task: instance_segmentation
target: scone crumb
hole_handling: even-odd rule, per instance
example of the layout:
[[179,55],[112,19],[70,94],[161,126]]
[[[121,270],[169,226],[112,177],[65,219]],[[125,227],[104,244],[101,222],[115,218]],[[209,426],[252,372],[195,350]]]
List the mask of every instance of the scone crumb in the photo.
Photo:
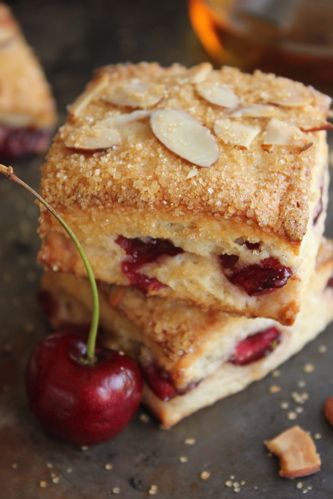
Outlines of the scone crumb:
[[303,483],[302,482],[298,482],[296,485],[297,490],[298,489],[302,489],[303,487]]
[[67,473],[72,473],[72,468],[69,467],[66,469]]
[[314,372],[315,371],[315,367],[314,364],[310,363],[308,363],[304,365],[303,369],[305,373],[309,374]]
[[269,389],[270,393],[275,394],[275,393],[279,393],[281,391],[281,387],[278,385],[271,385]]
[[150,420],[149,416],[147,414],[143,413],[141,413],[139,417],[140,421],[143,423],[147,424]]
[[304,403],[308,400],[309,396],[307,392],[292,392],[291,396],[294,401],[298,404],[306,404]]
[[285,401],[283,401],[282,403],[281,401],[280,407],[285,410],[289,408],[289,403]]
[[206,471],[202,471],[200,474],[200,478],[203,480],[208,480],[210,477],[211,473],[209,471],[205,470]]
[[48,484],[47,485],[47,481],[43,480],[42,479],[39,483],[39,487],[42,488],[46,488]]
[[86,451],[90,448],[87,446],[81,446],[81,450],[84,451]]
[[48,463],[47,461],[46,466],[48,469],[53,469],[54,465],[53,467],[53,463],[49,462]]
[[186,456],[180,456],[179,458],[179,462],[182,463],[187,463],[188,461],[188,457]]
[[290,411],[288,414],[288,419],[291,420],[296,420],[297,418],[297,413],[294,411]]
[[281,376],[281,374],[280,370],[274,370],[272,373],[272,377],[275,378],[277,378]]
[[318,346],[318,352],[323,354],[327,352],[327,346],[323,344],[322,344]]
[[319,433],[316,433],[315,432],[314,437],[316,440],[320,440],[322,437],[323,436]]
[[120,494],[120,488],[118,487],[113,487],[112,490],[112,494],[116,495]]
[[184,442],[185,442],[186,445],[195,445],[196,441],[196,439],[192,437],[187,437],[189,438],[186,438]]
[[54,484],[58,484],[60,480],[60,477],[54,474],[53,474],[52,478],[50,479],[52,479],[52,483]]
[[158,486],[155,484],[151,484],[148,492],[150,496],[151,495],[157,495],[158,491]]
[[113,469],[113,465],[111,463],[107,463],[104,465],[104,469],[109,471]]

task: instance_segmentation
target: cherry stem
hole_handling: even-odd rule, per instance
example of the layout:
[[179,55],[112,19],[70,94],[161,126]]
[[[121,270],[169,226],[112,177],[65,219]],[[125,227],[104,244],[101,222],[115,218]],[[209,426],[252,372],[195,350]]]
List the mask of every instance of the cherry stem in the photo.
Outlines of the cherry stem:
[[58,221],[67,233],[75,245],[85,267],[90,285],[92,294],[93,309],[92,316],[87,344],[87,349],[86,362],[92,365],[95,361],[95,352],[97,335],[99,322],[100,308],[99,299],[96,281],[92,267],[87,255],[77,237],[72,230],[63,219],[46,200],[41,197],[35,190],[14,174],[14,171],[12,167],[7,167],[1,164],[0,165],[0,173],[6,176],[10,180],[19,185],[31,193]]

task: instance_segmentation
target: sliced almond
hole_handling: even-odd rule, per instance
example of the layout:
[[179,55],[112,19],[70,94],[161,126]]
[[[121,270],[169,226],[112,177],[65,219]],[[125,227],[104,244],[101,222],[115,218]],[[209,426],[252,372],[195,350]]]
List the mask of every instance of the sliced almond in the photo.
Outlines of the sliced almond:
[[231,86],[222,84],[214,83],[208,81],[204,81],[196,84],[196,90],[200,96],[210,103],[223,107],[228,108],[234,108],[238,106],[240,101],[239,97],[235,94]]
[[108,89],[104,96],[105,100],[119,106],[137,107],[144,108],[151,107],[158,103],[162,98],[164,93],[164,89],[163,85],[154,84],[150,84],[137,79],[134,79],[122,82],[119,84]]
[[133,129],[132,124],[137,121],[147,117],[150,113],[146,111],[135,111],[130,113],[111,115],[102,120],[98,121],[92,125],[85,124],[80,127],[70,128],[66,135],[65,142],[66,147],[88,150],[96,150],[105,149],[120,144],[123,138],[129,136],[133,139],[135,134],[143,134],[142,130],[137,128]]
[[263,144],[268,145],[291,145],[304,146],[308,142],[306,136],[302,133],[300,129],[294,125],[288,123],[274,118],[269,121],[269,122],[264,133],[263,140]]
[[295,89],[291,90],[289,89],[288,93],[282,94],[276,97],[270,98],[270,102],[276,105],[283,107],[303,107],[311,102],[308,92],[304,91],[296,90]]
[[248,148],[256,137],[260,132],[261,128],[257,126],[242,124],[234,120],[228,119],[220,119],[215,122],[214,127],[214,131],[219,138],[221,138],[224,143],[229,144],[242,146]]
[[101,79],[97,81],[86,89],[76,101],[71,105],[67,108],[72,116],[78,117],[82,112],[89,104],[102,90],[106,85],[108,81],[107,75],[104,75]]
[[204,81],[211,72],[212,70],[212,65],[209,63],[205,62],[205,63],[200,64],[192,68],[188,71],[189,78],[192,83],[200,83]]
[[106,149],[119,144],[121,141],[121,135],[116,129],[105,126],[101,126],[98,124],[92,125],[94,126],[85,125],[79,128],[75,128],[71,129],[64,140],[66,147],[83,150],[97,150]]
[[317,454],[314,442],[310,435],[297,425],[277,435],[274,439],[264,442],[269,451],[278,456],[280,460],[280,476],[286,478],[294,478],[306,476],[316,473],[320,470],[321,463],[320,456]]
[[232,112],[231,116],[236,117],[246,117],[261,118],[272,117],[277,112],[273,106],[262,104],[252,104],[247,106],[242,107]]
[[219,151],[217,143],[211,132],[196,119],[189,114],[182,110],[172,109],[160,109],[153,112],[150,120],[153,133],[161,142],[165,146],[171,151],[181,157],[198,166],[207,167],[211,166],[219,158]]

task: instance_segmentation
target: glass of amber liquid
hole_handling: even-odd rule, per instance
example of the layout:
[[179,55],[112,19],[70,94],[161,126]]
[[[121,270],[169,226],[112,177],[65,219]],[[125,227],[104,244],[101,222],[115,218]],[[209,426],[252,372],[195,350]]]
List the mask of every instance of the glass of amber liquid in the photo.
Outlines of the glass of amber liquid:
[[318,86],[327,91],[333,91],[333,0],[189,0],[189,14],[194,31],[211,57],[216,63],[233,65],[248,71],[257,68],[294,78]]

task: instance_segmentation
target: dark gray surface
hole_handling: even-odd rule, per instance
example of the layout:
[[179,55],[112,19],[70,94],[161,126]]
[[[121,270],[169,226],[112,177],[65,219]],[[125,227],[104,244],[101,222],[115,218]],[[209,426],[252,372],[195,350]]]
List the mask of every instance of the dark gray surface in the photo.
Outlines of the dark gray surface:
[[[251,386],[247,390],[189,418],[168,432],[161,431],[153,421],[143,424],[138,418],[115,441],[84,452],[46,437],[27,410],[23,382],[24,364],[32,345],[48,330],[35,300],[39,271],[34,259],[39,242],[36,235],[37,213],[31,198],[9,182],[0,179],[0,391],[0,499],[55,499],[104,498],[111,497],[113,487],[120,487],[120,497],[130,499],[148,497],[149,484],[158,484],[158,497],[165,499],[203,499],[232,498],[236,494],[224,485],[231,475],[246,482],[237,496],[248,499],[285,499],[303,497],[295,482],[279,479],[277,461],[267,456],[262,442],[292,424],[279,403],[288,401],[292,410],[296,405],[291,398],[292,391],[308,391],[309,399],[296,422],[314,433],[318,432],[323,436],[317,443],[323,462],[322,472],[317,475],[300,481],[313,487],[305,497],[320,499],[333,498],[333,433],[323,419],[320,409],[326,396],[333,394],[333,376],[332,361],[333,343],[332,328],[284,366],[278,379],[270,377]],[[142,0],[138,1],[44,2],[35,0],[28,2],[14,2],[15,12],[20,19],[31,42],[42,59],[54,88],[62,116],[66,105],[79,93],[95,67],[108,62],[156,60],[166,64],[176,60],[189,64],[202,60],[203,55],[188,26],[184,2],[177,0],[165,2]],[[34,185],[38,185],[40,159],[17,163],[17,172]],[[314,374],[304,374],[303,367],[308,361],[316,366]],[[211,472],[210,480],[201,481],[199,475],[205,468]],[[282,391],[274,395],[268,392],[272,384],[281,385]],[[190,446],[183,444],[186,437],[196,437],[196,445]],[[317,347],[322,344],[328,345],[327,354],[319,353]],[[50,472],[60,477],[58,485],[51,482]],[[183,455],[188,457],[188,463],[180,464],[177,459]],[[307,384],[304,389],[298,388],[297,383],[304,379]],[[47,480],[47,489],[38,487],[41,480]],[[103,468],[111,461],[114,470],[108,471]],[[46,463],[52,463],[55,468],[49,469]],[[333,227],[331,216],[329,226]]]

